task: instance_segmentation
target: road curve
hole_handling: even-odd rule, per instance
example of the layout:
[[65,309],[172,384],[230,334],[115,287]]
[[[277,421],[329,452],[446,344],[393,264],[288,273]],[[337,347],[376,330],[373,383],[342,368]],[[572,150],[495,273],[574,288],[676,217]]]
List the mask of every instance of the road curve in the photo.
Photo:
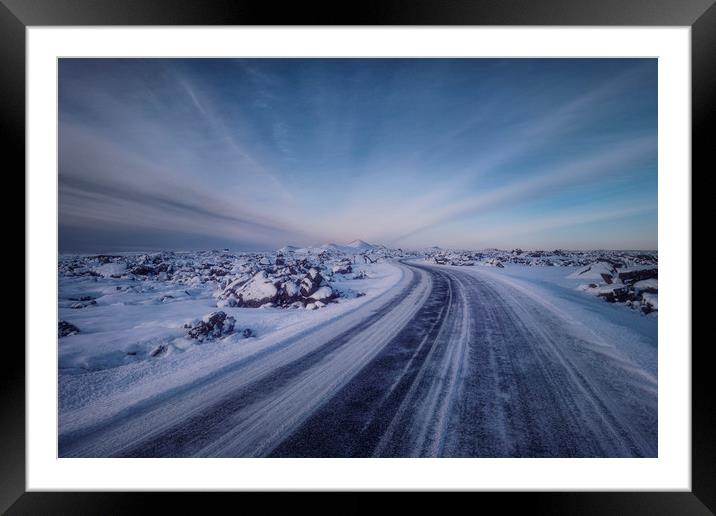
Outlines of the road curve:
[[59,437],[60,456],[342,457],[653,457],[657,455],[657,380],[570,319],[536,297],[475,268],[459,269],[407,262],[399,264],[405,275],[390,295],[382,296],[340,320],[228,367],[202,381],[98,425]]

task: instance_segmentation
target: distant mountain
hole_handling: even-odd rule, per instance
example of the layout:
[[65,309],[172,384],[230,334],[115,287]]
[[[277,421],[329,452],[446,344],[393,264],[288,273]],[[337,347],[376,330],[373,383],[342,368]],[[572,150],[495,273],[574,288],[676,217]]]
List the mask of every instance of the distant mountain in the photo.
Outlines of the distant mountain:
[[345,245],[345,247],[353,248],[351,249],[364,250],[371,250],[375,249],[379,247],[368,243],[362,240],[355,240]]
[[339,246],[334,243],[328,243],[320,246],[320,249],[329,250],[339,250],[341,246]]
[[345,245],[339,245],[332,242],[320,245],[321,246],[312,246],[304,248],[299,248],[288,245],[278,250],[280,252],[286,254],[290,252],[298,254],[317,254],[326,251],[330,252],[332,251],[352,254],[368,252],[380,249],[385,249],[385,247],[381,245],[370,244],[362,240],[355,240]]

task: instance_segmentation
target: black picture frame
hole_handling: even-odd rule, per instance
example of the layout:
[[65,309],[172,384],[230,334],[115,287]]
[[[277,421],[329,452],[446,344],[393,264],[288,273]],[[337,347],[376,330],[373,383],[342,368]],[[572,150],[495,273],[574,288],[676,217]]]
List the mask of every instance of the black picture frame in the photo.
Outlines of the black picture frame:
[[[692,170],[700,169],[703,176],[713,170],[712,145],[707,135],[713,134],[716,109],[716,6],[713,0],[494,0],[483,1],[393,0],[355,2],[338,7],[338,3],[290,2],[279,6],[270,2],[215,0],[0,0],[0,101],[2,137],[13,166],[6,174],[25,169],[25,28],[31,26],[98,25],[561,25],[691,26],[692,47]],[[711,376],[712,363],[706,359],[711,344],[708,339],[692,343],[692,488],[691,492],[479,493],[479,498],[500,504],[501,510],[518,508],[553,514],[713,514],[716,509],[716,445],[714,419],[716,413]],[[152,508],[147,502],[176,505],[185,513],[200,507],[205,511],[207,494],[196,495],[163,493],[56,493],[25,492],[25,361],[23,349],[11,349],[7,342],[0,378],[0,435],[0,510],[12,514],[79,514],[140,512]],[[357,512],[374,503],[375,495],[350,494],[340,503],[341,512]],[[292,494],[288,503],[301,505],[304,495]],[[425,508],[424,497],[416,496],[411,501]],[[287,503],[274,497],[265,508],[272,509],[276,503]],[[321,505],[330,511],[332,502]],[[222,499],[237,494],[219,494]]]

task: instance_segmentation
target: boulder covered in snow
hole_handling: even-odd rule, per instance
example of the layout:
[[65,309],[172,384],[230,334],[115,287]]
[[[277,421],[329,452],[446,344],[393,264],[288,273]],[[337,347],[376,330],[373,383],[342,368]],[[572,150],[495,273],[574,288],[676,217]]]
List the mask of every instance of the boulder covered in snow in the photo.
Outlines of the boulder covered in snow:
[[311,268],[306,275],[301,281],[300,286],[300,292],[303,297],[308,298],[321,287],[324,283],[324,279],[319,272],[315,268]]
[[94,299],[83,300],[85,299],[73,303],[70,307],[72,309],[80,309],[85,308],[89,306],[97,305],[97,301]]
[[658,278],[651,278],[635,282],[632,286],[637,293],[641,294],[645,293],[656,294],[658,293]]
[[574,272],[566,277],[573,279],[595,280],[603,282],[607,284],[612,284],[617,276],[617,268],[612,264],[607,262],[601,261],[586,266]]
[[658,310],[658,281],[655,277],[638,281],[634,283],[622,283],[620,277],[615,277],[612,283],[600,282],[594,282],[587,284],[583,284],[577,287],[579,290],[599,297],[610,303],[623,303],[628,307],[649,314]]
[[641,309],[643,313],[647,314],[658,311],[658,294],[654,293],[643,293],[641,301]]
[[338,263],[332,267],[332,272],[335,274],[349,274],[353,272],[351,262],[348,260],[343,260]]
[[126,273],[127,266],[126,263],[116,262],[109,262],[101,265],[95,268],[94,271],[97,274],[103,277],[119,278]]
[[222,307],[225,306],[233,307],[238,305],[238,293],[244,285],[252,279],[253,275],[248,273],[244,273],[239,276],[229,281],[218,296],[219,301],[218,306]]
[[329,300],[334,297],[334,293],[330,286],[326,286],[320,287],[308,297],[308,302],[322,301],[320,302],[325,303]]
[[[268,267],[253,274],[244,273],[232,279],[228,278],[222,282],[223,288],[216,294],[218,307],[246,307],[251,308],[266,307],[279,307],[284,308],[294,306],[298,303],[302,307],[309,303],[321,300],[326,303],[338,295],[330,286],[325,276],[320,271],[318,266],[313,266],[307,262],[302,260],[286,262],[282,265]],[[341,267],[350,266],[350,261],[337,262]],[[331,278],[332,271],[328,268],[327,277]]]
[[155,275],[157,272],[153,266],[149,266],[144,264],[141,264],[136,266],[129,270],[130,273],[139,276],[144,276]]
[[602,287],[598,287],[597,295],[603,298],[608,302],[625,302],[634,300],[634,293],[628,286],[620,284],[610,284]]
[[504,268],[504,265],[499,259],[493,258],[484,262],[485,265],[492,266],[500,268]]
[[258,307],[268,303],[274,303],[278,295],[279,291],[272,278],[269,278],[265,270],[257,273],[236,292],[237,302],[237,306]]
[[627,270],[625,271],[619,272],[618,277],[622,283],[631,284],[645,280],[658,278],[658,268],[646,268],[644,269]]
[[207,315],[201,320],[193,324],[185,325],[188,330],[187,334],[189,338],[197,340],[201,342],[222,337],[233,333],[236,321],[233,317],[227,316],[225,312],[221,311],[217,311]]
[[58,337],[65,337],[71,335],[77,334],[80,330],[73,324],[63,320],[60,320],[58,324]]
[[168,345],[165,344],[161,344],[157,346],[150,352],[150,357],[158,357],[163,355],[167,353],[169,349]]

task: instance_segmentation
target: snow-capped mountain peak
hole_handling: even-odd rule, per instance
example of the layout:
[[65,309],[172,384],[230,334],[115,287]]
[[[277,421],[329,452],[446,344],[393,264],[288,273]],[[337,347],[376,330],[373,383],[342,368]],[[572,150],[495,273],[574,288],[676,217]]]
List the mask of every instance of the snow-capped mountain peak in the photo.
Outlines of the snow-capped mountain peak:
[[348,247],[356,249],[372,249],[377,247],[364,241],[359,239],[358,239],[346,244],[346,247]]

